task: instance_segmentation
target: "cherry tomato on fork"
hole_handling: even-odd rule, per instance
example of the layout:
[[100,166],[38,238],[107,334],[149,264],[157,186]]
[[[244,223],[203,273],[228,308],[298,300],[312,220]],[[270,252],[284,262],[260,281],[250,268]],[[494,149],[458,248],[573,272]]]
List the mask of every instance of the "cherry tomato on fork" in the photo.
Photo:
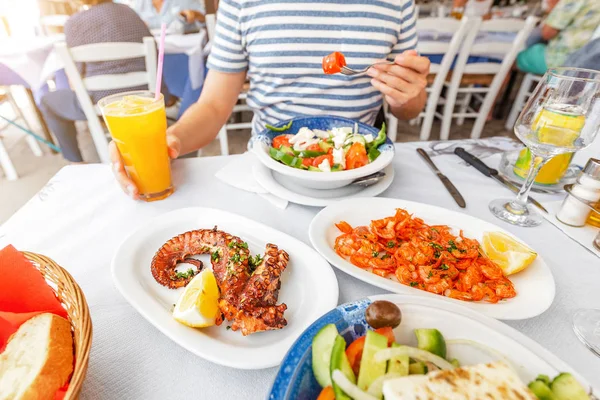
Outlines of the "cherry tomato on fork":
[[346,62],[345,58],[343,54],[339,52],[335,52],[330,54],[323,58],[322,64],[323,70],[326,74],[335,74],[341,72],[342,67],[346,66]]

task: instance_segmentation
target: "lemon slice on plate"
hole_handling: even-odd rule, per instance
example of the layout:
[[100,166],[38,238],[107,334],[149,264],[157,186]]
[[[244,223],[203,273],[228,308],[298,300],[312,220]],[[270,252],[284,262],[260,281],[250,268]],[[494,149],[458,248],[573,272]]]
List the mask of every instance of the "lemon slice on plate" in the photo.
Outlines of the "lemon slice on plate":
[[506,276],[514,274],[523,270],[529,266],[535,259],[538,255],[532,249],[517,241],[511,237],[501,232],[486,232],[483,237],[482,246],[483,250],[487,256],[501,268]]
[[177,302],[173,312],[174,319],[183,324],[195,328],[214,326],[219,310],[218,304],[219,296],[219,289],[212,270],[204,270],[194,277],[187,286]]

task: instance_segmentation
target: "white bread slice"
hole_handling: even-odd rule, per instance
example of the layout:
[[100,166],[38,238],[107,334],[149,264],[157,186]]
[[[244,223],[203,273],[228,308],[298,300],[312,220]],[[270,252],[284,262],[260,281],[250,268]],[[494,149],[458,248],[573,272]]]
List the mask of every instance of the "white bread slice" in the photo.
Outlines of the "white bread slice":
[[23,323],[11,337],[4,352],[0,356],[0,400],[38,400],[53,399],[57,390],[61,388],[67,381],[73,370],[73,340],[69,321],[59,316],[47,312],[36,316]]

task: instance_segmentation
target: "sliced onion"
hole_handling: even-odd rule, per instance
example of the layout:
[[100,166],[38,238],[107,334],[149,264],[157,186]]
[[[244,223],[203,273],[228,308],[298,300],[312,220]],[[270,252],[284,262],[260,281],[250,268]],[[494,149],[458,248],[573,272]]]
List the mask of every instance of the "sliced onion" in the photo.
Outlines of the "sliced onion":
[[396,373],[388,373],[378,378],[370,385],[368,389],[368,393],[380,399],[383,397],[383,385],[385,381],[392,379],[403,377],[403,375]]
[[514,366],[506,356],[500,352],[495,349],[481,343],[472,340],[466,339],[453,339],[451,340],[446,340],[446,345],[469,345],[477,348],[505,362],[511,369],[515,370]]
[[332,379],[344,392],[355,400],[379,400],[379,399],[367,393],[362,390],[357,386],[350,381],[340,370],[334,370],[332,374]]
[[411,358],[425,362],[430,362],[434,364],[439,368],[443,370],[450,370],[455,368],[451,363],[441,357],[424,350],[408,346],[402,346],[400,347],[383,349],[375,354],[375,362],[382,362],[390,359],[394,357],[407,355]]

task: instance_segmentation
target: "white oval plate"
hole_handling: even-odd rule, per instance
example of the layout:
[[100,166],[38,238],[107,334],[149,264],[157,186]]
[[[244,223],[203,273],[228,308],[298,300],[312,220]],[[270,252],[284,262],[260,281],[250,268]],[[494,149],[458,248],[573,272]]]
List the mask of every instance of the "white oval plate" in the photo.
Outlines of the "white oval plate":
[[286,176],[280,174],[268,168],[262,164],[255,163],[253,167],[253,174],[257,182],[265,189],[272,194],[294,203],[309,206],[320,207],[324,207],[345,199],[359,197],[373,197],[378,195],[387,189],[391,184],[394,178],[394,170],[393,165],[389,165],[382,171],[386,174],[384,178],[372,186],[364,187],[356,185],[350,185],[339,188],[327,190],[319,189],[313,189],[297,185],[289,181]]
[[[524,383],[528,384],[540,374],[546,374],[552,378],[562,372],[571,372],[585,388],[591,386],[567,364],[533,340],[505,324],[461,306],[437,299],[418,296],[388,294],[384,295],[369,296],[370,301],[385,300],[398,304],[402,312],[402,322],[399,327],[394,330],[398,343],[416,346],[416,340],[413,329],[424,328],[436,328],[443,334],[446,340],[456,340],[463,339],[475,341],[497,351],[502,356],[512,365]],[[495,361],[499,358],[479,348],[465,344],[448,344],[448,359],[457,358],[464,365],[471,365]]]
[[[334,272],[324,259],[307,245],[286,234],[241,216],[216,209],[202,208],[186,208],[164,214],[153,219],[128,237],[119,247],[112,261],[111,270],[115,285],[128,302],[146,319],[164,334],[182,347],[199,356],[215,363],[239,369],[261,369],[278,365],[294,341],[313,321],[338,304],[338,284]],[[227,320],[220,326],[201,329],[189,328],[172,319],[171,310],[184,289],[173,290],[157,284],[150,271],[151,260],[158,249],[169,239],[181,233],[196,229],[211,228],[215,226],[233,235],[238,236],[248,243],[252,254],[263,253],[267,243],[274,243],[289,253],[290,259],[288,266],[282,275],[282,283],[278,302],[287,304],[288,308],[285,315],[289,325],[280,330],[257,333],[244,337],[241,333],[226,329]],[[201,257],[206,267],[210,266],[210,259]]]
[[415,216],[421,218],[427,223],[433,225],[440,224],[452,226],[457,233],[461,228],[466,236],[481,241],[484,232],[499,231],[513,237],[515,236],[495,225],[465,214],[430,205],[397,199],[380,198],[344,200],[322,210],[315,216],[309,228],[309,236],[314,248],[337,268],[356,278],[373,285],[396,293],[428,296],[458,303],[494,318],[506,320],[517,320],[531,318],[542,313],[550,307],[555,295],[555,283],[550,269],[539,254],[534,263],[525,270],[510,277],[517,292],[517,297],[494,304],[483,302],[467,302],[449,298],[410,287],[393,280],[384,278],[355,266],[336,254],[334,250],[335,239],[340,233],[334,224],[343,220],[354,226],[369,225],[371,220],[383,218],[393,215],[396,208],[403,208]]

